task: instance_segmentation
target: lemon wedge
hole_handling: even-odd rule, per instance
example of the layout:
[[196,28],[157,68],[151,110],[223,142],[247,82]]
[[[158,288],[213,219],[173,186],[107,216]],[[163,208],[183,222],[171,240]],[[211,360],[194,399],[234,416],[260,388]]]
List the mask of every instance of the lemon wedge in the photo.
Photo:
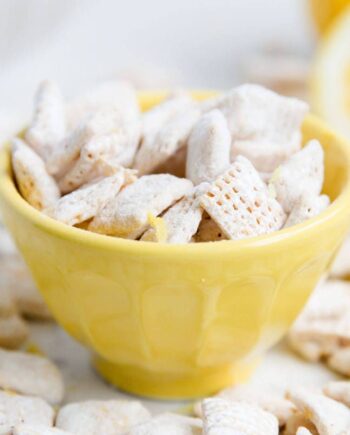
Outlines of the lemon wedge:
[[310,0],[311,12],[315,22],[320,32],[324,33],[333,22],[344,9],[350,4],[350,0]]
[[313,70],[311,80],[311,102],[314,111],[329,123],[336,130],[340,133],[350,138],[350,6],[335,22],[320,43]]

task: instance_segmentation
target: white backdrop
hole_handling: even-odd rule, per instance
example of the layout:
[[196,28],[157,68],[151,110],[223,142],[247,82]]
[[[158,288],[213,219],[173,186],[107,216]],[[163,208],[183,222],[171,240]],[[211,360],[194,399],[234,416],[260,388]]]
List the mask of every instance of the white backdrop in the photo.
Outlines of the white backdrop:
[[92,82],[109,77],[122,71],[124,75],[143,76],[143,80],[153,86],[173,83],[196,87],[228,87],[239,81],[239,66],[244,55],[267,45],[276,44],[300,52],[309,52],[312,45],[312,32],[307,11],[307,0],[63,0],[0,0],[0,130],[7,129],[18,115],[26,116],[31,105],[31,97],[38,81],[47,77],[57,79],[67,95],[77,92]]

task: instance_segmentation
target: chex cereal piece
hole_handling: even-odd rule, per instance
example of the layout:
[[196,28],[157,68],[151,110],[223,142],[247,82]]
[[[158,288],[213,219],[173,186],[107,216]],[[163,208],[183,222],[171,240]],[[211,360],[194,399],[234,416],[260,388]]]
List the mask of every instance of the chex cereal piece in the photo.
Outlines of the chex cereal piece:
[[[326,362],[328,367],[345,376],[350,376],[350,342],[348,339],[347,342],[343,342],[339,347],[339,349],[334,350],[330,355]],[[350,326],[350,322],[347,325],[348,328]],[[341,345],[345,346],[347,347],[342,348]]]
[[335,281],[330,280],[317,287],[300,315],[290,330],[288,336],[288,340],[291,347],[305,358],[311,361],[317,361],[323,358],[327,359],[342,347],[346,348],[350,348],[350,284],[344,281]]
[[113,108],[102,109],[94,113],[88,117],[80,124],[67,136],[63,140],[57,148],[50,155],[46,163],[48,171],[50,174],[60,178],[69,170],[74,162],[79,156],[81,150],[94,136],[103,135],[108,135],[116,131],[119,127],[121,123],[121,112]]
[[286,228],[301,223],[318,215],[322,212],[328,207],[330,203],[330,198],[326,195],[314,196],[310,196],[307,194],[306,196],[302,196],[296,201],[294,206],[291,211],[284,226]]
[[16,426],[13,431],[13,435],[75,435],[73,434],[54,427],[50,427],[42,425],[36,424],[21,424],[17,426]]
[[52,152],[64,137],[66,132],[66,128],[65,111],[63,98],[56,83],[47,80],[41,83],[37,92],[35,100],[35,107],[33,120],[31,125],[26,132],[25,136],[26,140],[35,151],[45,162]]
[[41,397],[50,403],[55,404],[61,402],[64,394],[64,387],[61,374],[55,365],[47,359],[40,356],[28,354],[23,352],[15,351],[7,351],[0,349],[0,388],[17,392],[22,394]]
[[12,154],[12,163],[18,187],[21,194],[27,202],[37,209],[41,210],[54,204],[60,198],[60,193],[57,185],[55,181],[47,172],[43,160],[29,147],[21,140],[17,138],[13,139]]
[[232,138],[231,158],[233,159],[238,155],[242,155],[248,158],[258,171],[271,172],[289,156],[300,149],[301,143],[301,134],[300,130],[301,124],[308,110],[307,104],[297,99],[284,97],[260,86],[248,84],[240,86],[232,90],[218,103],[217,107],[222,110],[227,119]]
[[277,435],[279,432],[278,422],[275,416],[257,407],[243,403],[233,402],[218,398],[210,398],[204,400],[202,404],[203,420],[203,435],[235,435],[239,434],[250,435]]
[[287,396],[305,416],[313,422],[317,429],[320,435],[327,435],[348,434],[350,426],[350,411],[347,407],[340,403],[311,390],[300,388],[288,392]]
[[102,109],[108,109],[112,108],[120,110],[129,114],[139,113],[139,109],[136,92],[133,86],[129,82],[118,80],[110,80],[99,84],[94,88],[90,90],[86,93],[75,98],[67,104],[66,110],[69,128],[73,130],[87,117],[96,112]]
[[[296,413],[296,408],[293,403],[283,397],[283,395],[272,391],[267,392],[265,391],[260,391],[253,387],[248,385],[238,385],[236,386],[227,388],[218,393],[215,397],[227,400],[231,402],[235,402],[244,403],[256,406],[274,415],[279,420],[279,426],[284,426],[289,418]],[[201,416],[201,409],[196,403],[195,410],[196,414]]]
[[157,216],[182,197],[190,193],[193,186],[189,180],[178,178],[168,174],[158,174],[156,175],[147,175],[140,178],[134,183],[123,189],[117,197],[115,201],[110,201],[95,217],[89,226],[89,230],[100,233],[132,239],[139,237],[147,228],[149,214]]
[[[174,244],[185,243],[189,243],[192,237],[196,233],[200,223],[203,211],[199,204],[198,197],[205,193],[209,186],[206,182],[200,185],[195,187],[192,192],[184,197],[167,211],[165,213],[162,217],[166,230],[166,237],[165,242]],[[157,233],[155,229],[151,228],[142,236],[141,240],[158,242]]]
[[350,254],[350,235],[345,240],[339,252],[338,253],[334,263],[333,263],[330,274],[334,278],[346,278],[350,277],[350,260],[349,262]]
[[111,435],[126,434],[131,427],[144,422],[150,419],[150,412],[139,402],[133,401],[109,400],[107,401],[90,401],[68,404],[61,408],[58,414],[56,422],[57,427],[70,432],[76,435],[98,435],[96,434]]
[[54,412],[51,406],[46,403],[45,401],[40,398],[34,397],[27,397],[5,392],[0,392],[0,433],[3,435],[12,435],[14,427],[23,423],[25,424],[42,425],[49,427],[53,426],[54,418]]
[[18,314],[15,313],[7,316],[0,316],[0,346],[9,349],[16,349],[27,339],[29,332],[28,328],[26,324],[23,320]]
[[186,175],[195,185],[205,181],[211,181],[224,172],[230,166],[230,158],[231,138],[226,119],[220,111],[216,109],[203,115],[195,125],[188,140]]
[[316,140],[312,140],[301,150],[293,155],[287,160],[276,170],[276,174],[272,176],[270,183],[276,193],[276,198],[283,207],[286,212],[290,212],[301,197],[305,195],[314,197],[319,195],[322,189],[324,178],[324,153],[320,143]]
[[155,135],[153,140],[144,140],[137,154],[134,166],[139,172],[142,175],[149,173],[165,162],[180,149],[186,145],[190,133],[194,125],[200,116],[200,112],[197,106],[193,104],[185,110],[177,114],[171,118],[160,128],[159,132]]
[[195,242],[208,242],[225,240],[227,239],[223,232],[213,219],[205,212],[204,212],[202,216],[202,220],[198,228],[198,230],[194,237]]
[[88,185],[62,197],[52,208],[44,210],[47,215],[59,221],[72,226],[90,219],[96,216],[108,202],[115,202],[115,198],[122,187],[135,179],[132,172],[130,177],[130,170],[122,169],[114,175],[103,179],[95,183]]
[[318,432],[314,424],[302,413],[299,411],[294,414],[290,416],[286,422],[283,432],[282,431],[283,435],[295,435],[299,433],[298,431],[302,428],[302,429],[307,430],[306,434],[318,435]]
[[68,193],[76,189],[101,177],[109,176],[115,174],[123,164],[123,160],[119,158],[124,151],[127,145],[120,135],[116,133],[115,134],[100,136],[94,136],[81,150],[79,158],[73,166],[63,177],[59,182],[59,186],[62,193]]
[[350,407],[350,382],[348,381],[333,381],[326,384],[323,388],[323,392],[326,396],[331,398],[337,401],[342,403],[347,406]]
[[222,230],[226,236],[231,239],[239,239],[256,236],[279,230],[282,226],[285,220],[285,215],[281,207],[277,201],[270,196],[266,186],[253,166],[246,158],[239,156],[226,172],[217,178],[212,184],[207,193],[200,198],[201,205]]
[[165,413],[157,416],[148,421],[132,427],[128,433],[128,435],[201,435],[203,423],[200,419],[177,414]]

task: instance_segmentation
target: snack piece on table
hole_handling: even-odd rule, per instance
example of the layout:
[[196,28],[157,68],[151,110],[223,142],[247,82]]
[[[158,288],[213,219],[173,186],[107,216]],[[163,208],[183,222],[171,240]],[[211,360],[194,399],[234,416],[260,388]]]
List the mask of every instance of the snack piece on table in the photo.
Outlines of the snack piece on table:
[[126,434],[132,426],[142,423],[150,419],[150,413],[140,402],[134,401],[109,400],[107,401],[89,401],[69,404],[62,407],[58,413],[56,421],[56,426],[61,429],[71,432],[76,435],[97,435],[95,434],[111,435]]
[[[213,397],[224,399],[230,402],[237,403],[244,403],[256,406],[274,415],[279,420],[279,426],[284,426],[289,419],[296,413],[296,407],[290,401],[283,397],[283,395],[273,391],[265,391],[259,390],[255,387],[248,385],[236,385],[238,386],[229,387],[221,391]],[[201,416],[202,413],[201,408],[201,403],[197,402],[194,408],[195,414]]]
[[232,402],[218,398],[210,398],[204,400],[202,404],[203,422],[203,435],[234,435],[238,434],[253,435],[259,434],[270,435],[278,435],[279,431],[278,422],[275,416],[255,406],[244,403]]
[[202,216],[202,220],[198,228],[198,230],[194,237],[194,242],[211,242],[216,241],[227,240],[227,238],[223,232],[213,219],[205,211]]
[[270,182],[270,186],[276,194],[276,199],[280,202],[287,213],[290,212],[302,196],[317,197],[321,192],[324,180],[324,153],[320,143],[316,140],[312,140],[301,150],[293,155],[280,166],[272,176]]
[[299,198],[295,203],[290,213],[284,226],[285,228],[293,226],[315,217],[325,210],[330,204],[330,198],[326,195],[314,196],[310,196],[306,195]]
[[323,393],[328,397],[332,398],[332,399],[342,403],[348,407],[350,407],[350,382],[348,381],[333,381],[326,384],[323,388]]
[[247,159],[239,155],[226,172],[221,175],[212,183],[210,188],[205,195],[200,198],[201,205],[222,230],[227,238],[234,239],[241,239],[269,233],[280,229],[283,225],[286,217],[280,204],[270,195],[266,186],[253,166]]
[[350,277],[350,235],[345,240],[337,255],[337,256],[332,266],[330,274],[332,278],[346,278]]
[[46,162],[50,155],[64,137],[66,133],[66,125],[64,101],[60,91],[56,83],[46,80],[41,83],[38,89],[35,99],[35,104],[33,120],[30,126],[26,131],[25,138],[28,143],[42,159]]
[[12,435],[75,435],[73,434],[54,427],[50,427],[42,425],[36,424],[20,424],[14,428]]
[[142,175],[150,173],[165,163],[180,150],[186,146],[188,138],[193,127],[200,116],[200,112],[197,106],[193,103],[182,112],[176,114],[166,121],[157,134],[154,135],[153,140],[148,139],[143,141],[137,154],[134,167],[138,170],[139,174]]
[[[197,232],[201,219],[203,211],[199,204],[199,197],[206,192],[209,186],[206,182],[194,187],[191,193],[185,196],[168,210],[162,217],[165,227],[166,236],[164,242],[174,244],[189,243],[193,235]],[[158,242],[157,233],[156,228],[149,228],[140,239],[144,241],[149,241]]]
[[52,362],[45,358],[40,356],[17,351],[7,351],[0,348],[0,388],[17,392],[21,394],[40,397],[52,404],[56,404],[62,401],[64,393],[63,379],[59,370]]
[[228,120],[228,124],[232,137],[231,160],[241,154],[249,159],[257,170],[263,172],[271,172],[283,162],[288,157],[299,150],[301,146],[301,133],[300,128],[303,120],[309,109],[307,104],[297,99],[284,97],[258,85],[246,84],[233,89],[217,101],[216,107],[221,110]]
[[53,426],[55,413],[51,406],[41,398],[35,397],[27,397],[5,392],[0,392],[0,433],[3,435],[12,435],[14,427],[20,424],[42,425],[48,427]]
[[195,125],[190,135],[188,142],[186,171],[186,175],[195,185],[207,181],[211,181],[224,172],[230,166],[230,158],[231,138],[226,119],[220,111],[216,109],[203,115]]
[[317,287],[303,310],[290,330],[288,336],[288,342],[292,348],[306,359],[315,362],[321,360],[337,371],[349,375],[350,353],[350,283],[343,281],[330,280]]
[[54,204],[60,197],[60,193],[57,185],[54,179],[47,173],[44,161],[29,147],[19,138],[14,138],[12,148],[12,163],[17,184],[21,194],[27,202],[37,209],[41,210]]
[[201,435],[203,425],[201,419],[186,416],[177,414],[165,413],[157,416],[145,422],[131,428],[127,435]]
[[318,430],[319,435],[326,435],[347,434],[350,427],[350,409],[342,404],[319,393],[304,388],[300,388],[287,392],[287,396],[295,405],[301,413],[311,420]]
[[114,203],[117,195],[121,188],[131,182],[135,179],[133,171],[122,168],[116,174],[105,178],[92,184],[83,187],[64,196],[52,207],[45,210],[47,215],[59,221],[72,226],[90,219],[96,216],[103,208],[108,203]]
[[126,187],[120,192],[115,201],[109,201],[106,205],[95,217],[89,226],[89,230],[100,233],[132,239],[138,238],[148,228],[148,218],[149,214],[157,216],[173,204],[184,196],[190,193],[193,186],[189,180],[178,178],[168,174],[158,174],[154,175],[147,175],[140,178],[132,184]]

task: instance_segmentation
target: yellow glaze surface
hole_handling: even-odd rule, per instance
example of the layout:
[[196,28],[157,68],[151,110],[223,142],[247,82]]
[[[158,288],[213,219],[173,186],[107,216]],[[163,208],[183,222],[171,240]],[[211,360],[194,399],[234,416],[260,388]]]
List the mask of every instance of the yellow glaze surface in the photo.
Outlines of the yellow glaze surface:
[[[50,219],[27,204],[18,194],[11,176],[9,152],[5,148],[0,155],[0,200],[2,216],[31,270],[37,284],[57,320],[68,332],[94,351],[96,368],[109,380],[124,389],[140,395],[169,398],[193,397],[211,393],[233,382],[239,382],[246,378],[259,357],[281,337],[300,311],[315,285],[328,268],[350,225],[350,153],[348,145],[329,131],[316,118],[308,117],[303,126],[304,141],[317,137],[323,144],[326,156],[326,174],[325,191],[333,200],[332,205],[318,217],[297,226],[266,236],[240,241],[228,241],[182,245],[170,245],[131,241],[104,236],[69,227]],[[161,99],[163,94],[144,93],[139,95],[143,108],[149,107]]]

